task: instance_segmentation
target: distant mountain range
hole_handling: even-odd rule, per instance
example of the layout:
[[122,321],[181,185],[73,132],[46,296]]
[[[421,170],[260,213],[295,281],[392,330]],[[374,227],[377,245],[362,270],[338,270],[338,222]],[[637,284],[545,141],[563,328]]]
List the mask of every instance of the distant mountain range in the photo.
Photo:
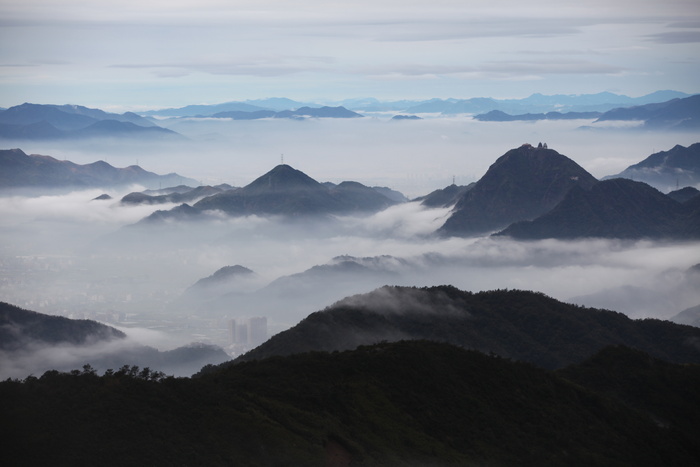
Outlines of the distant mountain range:
[[275,335],[265,343],[238,358],[235,362],[315,351],[347,350],[374,343],[424,339],[449,343],[461,347],[532,363],[544,368],[561,368],[580,361],[608,345],[624,345],[642,350],[661,359],[682,363],[700,363],[700,349],[691,343],[700,339],[700,329],[659,320],[632,320],[618,312],[586,308],[560,302],[542,294],[518,290],[471,293],[447,286],[429,288],[383,287],[370,293],[346,298],[326,309],[312,314],[292,328]]
[[684,98],[678,98],[663,102],[616,109],[606,112],[599,117],[596,121],[623,120],[621,121],[636,120],[644,122],[643,128],[648,129],[679,130],[698,130],[700,126],[700,94]]
[[202,199],[192,206],[183,205],[170,211],[158,211],[141,221],[147,223],[169,218],[182,219],[196,217],[207,211],[216,210],[232,216],[259,215],[276,215],[288,217],[322,216],[334,214],[343,214],[379,211],[397,203],[379,191],[356,182],[343,182],[337,185],[320,183],[303,173],[285,164],[281,164],[243,188],[232,189]]
[[343,101],[340,104],[357,111],[400,111],[412,114],[429,113],[437,113],[445,115],[467,114],[481,114],[495,110],[512,114],[558,112],[603,112],[616,108],[668,101],[672,99],[688,97],[688,94],[674,91],[658,91],[641,97],[636,98],[605,92],[594,94],[572,95],[545,95],[537,93],[522,99],[498,99],[483,97],[464,99],[432,99],[424,101],[396,101],[392,103],[382,102],[372,99]]
[[649,130],[693,131],[700,128],[700,94],[684,98],[675,98],[669,101],[624,107],[620,107],[604,112],[552,112],[535,114],[531,113],[515,115],[511,115],[499,110],[493,110],[483,114],[475,115],[475,119],[483,121],[495,121],[499,122],[514,121],[556,120],[569,119],[597,119],[592,124],[608,121],[640,121],[644,124],[640,127],[634,127]]
[[655,153],[638,163],[630,166],[618,174],[604,177],[603,180],[613,178],[626,178],[644,182],[663,191],[668,191],[682,187],[700,185],[700,143],[696,143],[686,147],[677,144],[672,149]]
[[71,105],[43,105],[26,103],[0,111],[0,139],[15,140],[38,140],[100,138],[183,138],[177,133],[158,126],[149,120],[131,112],[120,114],[108,113],[101,110]]
[[360,118],[364,116],[343,107],[330,107],[326,106],[318,108],[314,108],[305,106],[297,109],[291,110],[274,111],[270,110],[246,111],[229,111],[216,113],[210,116],[213,118],[230,118],[234,120],[252,120],[264,118],[288,118],[293,119],[316,118]]
[[[258,112],[268,112],[267,116],[274,116],[271,112],[328,106],[342,107],[357,112],[400,112],[409,114],[432,113],[451,115],[466,113],[473,114],[481,114],[495,110],[506,113],[514,114],[558,112],[604,112],[615,108],[635,106],[668,101],[673,99],[689,97],[689,94],[675,91],[658,91],[641,97],[634,98],[607,92],[578,95],[543,95],[538,93],[522,99],[497,99],[485,97],[462,99],[453,98],[443,99],[382,101],[374,98],[356,98],[322,104],[296,101],[285,98],[273,98],[231,102],[208,105],[190,105],[185,107],[146,111],[141,113],[145,116],[180,117],[212,116],[224,112],[240,112],[238,118],[251,117]],[[408,118],[417,118],[413,115]]]
[[211,345],[194,344],[163,352],[150,347],[126,342],[126,335],[117,329],[89,320],[76,320],[29,311],[0,301],[0,361],[0,374],[6,377],[19,371],[26,371],[25,375],[12,375],[16,377],[49,370],[67,371],[89,365],[100,372],[109,369],[116,370],[125,365],[135,365],[178,375],[190,375],[206,364],[217,364],[229,360],[228,355],[219,348]]
[[101,187],[124,186],[132,184],[140,184],[148,186],[188,184],[196,184],[197,182],[174,173],[161,175],[146,171],[137,165],[133,165],[125,168],[116,168],[103,161],[99,161],[89,164],[80,165],[69,161],[60,161],[50,156],[38,155],[27,155],[20,149],[0,150],[0,188],[31,188],[35,189],[81,187]]

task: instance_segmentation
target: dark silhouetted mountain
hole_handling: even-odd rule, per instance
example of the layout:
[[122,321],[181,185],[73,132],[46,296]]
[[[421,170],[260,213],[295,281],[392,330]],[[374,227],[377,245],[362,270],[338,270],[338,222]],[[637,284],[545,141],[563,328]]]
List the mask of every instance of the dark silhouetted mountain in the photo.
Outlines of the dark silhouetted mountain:
[[700,126],[700,94],[688,97],[673,99],[665,102],[655,103],[625,108],[613,109],[601,115],[597,121],[608,121],[613,120],[632,121],[636,120],[645,122],[643,128],[648,129],[679,130],[697,130]]
[[94,201],[104,201],[114,199],[108,194],[102,194],[97,197],[92,200]]
[[693,187],[686,187],[668,193],[667,196],[676,201],[682,203],[684,203],[697,196],[700,195],[700,190]]
[[533,219],[548,211],[560,202],[571,188],[577,186],[588,189],[597,182],[595,178],[572,160],[551,149],[525,144],[518,148],[511,150],[496,160],[481,179],[470,189],[461,196],[447,221],[437,232],[442,235],[462,236],[477,235],[504,228],[512,223],[520,220]]
[[439,189],[432,192],[425,196],[417,198],[413,201],[420,201],[423,206],[434,208],[454,206],[457,202],[466,192],[474,187],[475,183],[472,183],[466,186],[460,186],[453,184],[443,189]]
[[89,164],[80,165],[67,161],[60,161],[50,156],[36,155],[28,155],[18,148],[9,150],[0,150],[0,188],[19,187],[46,188],[75,187],[102,187],[127,185],[136,183],[151,186],[161,184],[171,185],[183,182],[187,183],[196,181],[182,177],[176,174],[159,175],[144,170],[138,166],[131,166],[124,168],[116,168],[103,161],[99,161]]
[[396,203],[373,189],[355,182],[344,182],[338,185],[325,186],[302,172],[283,164],[274,168],[245,187],[220,193],[203,199],[192,206],[197,211],[219,210],[233,216],[252,215],[273,215],[296,216],[342,214],[378,211]]
[[675,437],[689,450],[700,456],[697,446],[697,427],[700,420],[700,373],[700,366],[672,364],[652,357],[644,352],[622,346],[610,346],[581,363],[557,372],[558,375],[596,393],[621,401],[631,408],[647,413],[661,428],[673,432]]
[[682,239],[693,238],[700,238],[700,229],[696,228],[700,220],[700,213],[689,204],[681,204],[644,183],[620,178],[600,181],[588,190],[577,187],[571,190],[561,202],[549,212],[531,221],[521,221],[513,224],[498,234],[519,239],[532,239],[553,238],[566,239],[588,237],[619,238],[628,239],[651,238],[655,239],[670,238]]
[[151,195],[144,192],[133,192],[126,195],[121,199],[121,203],[134,205],[145,204],[183,203],[189,203],[197,201],[205,197],[220,193],[226,190],[210,186],[200,186],[196,188],[187,187],[188,191],[174,191],[167,194]]
[[700,329],[659,320],[633,320],[620,313],[566,304],[539,293],[519,291],[464,292],[449,286],[427,288],[384,287],[368,294],[348,297],[323,310],[310,315],[295,326],[272,337],[265,343],[235,361],[248,361],[279,355],[288,355],[305,352],[345,350],[379,342],[421,339],[450,343],[462,347],[529,362],[544,368],[559,368],[578,362],[607,345],[620,344],[640,349],[667,361],[700,363],[700,347],[694,344],[700,337]]
[[[313,353],[240,364],[221,370],[208,371],[195,378],[164,378],[128,367],[101,377],[89,371],[66,373],[49,372],[38,378],[0,382],[4,458],[14,465],[85,465],[97,458],[108,465],[373,466],[510,466],[685,466],[697,464],[697,414],[698,370],[696,366],[659,365],[646,361],[624,370],[620,386],[610,368],[621,367],[633,359],[621,352],[607,353],[580,370],[572,369],[566,376],[442,343],[420,341],[381,344],[335,354]],[[654,408],[655,397],[634,381],[634,376],[654,387],[665,386],[669,392],[660,395],[680,404],[672,410],[666,401]],[[608,386],[597,392],[589,388],[608,378]],[[677,418],[687,408],[685,418]]]
[[530,113],[526,114],[512,115],[506,113],[498,110],[494,110],[484,114],[480,114],[473,117],[476,119],[482,121],[504,122],[509,121],[526,121],[549,120],[560,120],[583,119],[594,119],[600,116],[602,112],[568,112],[564,113],[556,112],[541,113],[535,114]]
[[677,145],[667,151],[662,151],[651,155],[639,163],[630,166],[618,174],[604,177],[603,180],[611,178],[627,178],[644,182],[663,191],[668,191],[680,187],[691,186],[700,184],[700,143],[695,143],[687,147]]
[[131,112],[120,114],[108,113],[101,110],[71,105],[45,105],[25,103],[0,112],[0,138],[9,139],[64,139],[107,136],[114,137],[138,136],[145,137],[181,137],[177,133],[157,126],[150,121]]
[[6,351],[16,351],[27,345],[51,345],[66,344],[79,345],[125,338],[125,334],[111,327],[89,320],[74,320],[62,317],[47,315],[23,309],[0,301],[0,349]]

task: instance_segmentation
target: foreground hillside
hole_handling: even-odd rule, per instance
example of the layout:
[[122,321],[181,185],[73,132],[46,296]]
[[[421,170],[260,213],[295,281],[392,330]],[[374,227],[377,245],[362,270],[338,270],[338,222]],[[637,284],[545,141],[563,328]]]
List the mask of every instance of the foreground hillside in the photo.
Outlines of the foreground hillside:
[[[245,363],[190,379],[165,378],[143,371],[126,369],[100,377],[88,369],[67,374],[49,372],[38,378],[0,383],[0,433],[3,437],[3,457],[13,465],[83,465],[98,462],[102,465],[125,465],[350,466],[355,465],[430,466],[453,465],[622,466],[693,465],[700,459],[697,446],[691,441],[697,437],[699,380],[699,367],[664,364],[646,356],[644,367],[628,365],[630,359],[639,360],[631,350],[619,349],[603,354],[580,369],[573,367],[560,374],[445,344],[415,341],[378,345],[341,353],[312,353]],[[627,377],[610,390],[590,390],[599,383],[608,367],[623,366]],[[639,384],[663,380],[664,396],[681,405],[674,411]],[[625,400],[628,393],[635,393],[633,400]]]
[[541,367],[553,369],[579,362],[608,345],[621,344],[643,350],[661,359],[682,363],[700,363],[700,329],[655,319],[635,320],[614,311],[586,308],[561,302],[540,293],[515,290],[502,290],[472,293],[449,286],[418,288],[408,287],[383,287],[370,293],[347,298],[324,310],[312,314],[292,328],[274,336],[265,343],[238,359],[248,360],[313,351],[330,351],[354,349],[358,346],[407,339],[425,339],[443,342],[532,363]]

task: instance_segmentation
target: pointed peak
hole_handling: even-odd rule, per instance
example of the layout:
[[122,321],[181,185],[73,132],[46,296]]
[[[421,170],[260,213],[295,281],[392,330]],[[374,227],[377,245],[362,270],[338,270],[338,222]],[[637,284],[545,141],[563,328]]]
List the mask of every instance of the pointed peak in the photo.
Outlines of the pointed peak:
[[304,189],[311,189],[324,188],[321,184],[304,173],[286,164],[280,164],[248,185],[244,189],[250,193],[260,191],[284,191]]

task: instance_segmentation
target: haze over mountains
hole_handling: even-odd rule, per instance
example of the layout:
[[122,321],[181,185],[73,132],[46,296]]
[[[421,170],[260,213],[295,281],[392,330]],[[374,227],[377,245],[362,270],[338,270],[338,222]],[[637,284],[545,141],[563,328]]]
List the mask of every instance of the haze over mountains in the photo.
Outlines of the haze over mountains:
[[197,182],[174,173],[160,175],[146,171],[137,165],[133,165],[125,168],[116,168],[103,161],[99,161],[83,165],[64,160],[60,161],[48,155],[26,154],[20,149],[0,150],[0,189],[17,188],[26,188],[35,190],[65,188],[110,187],[140,184],[145,186],[156,187],[161,185],[192,184]]
[[[658,91],[645,96],[634,98],[607,92],[583,95],[545,95],[537,93],[522,99],[471,98],[467,99],[432,99],[421,101],[409,100],[383,101],[373,98],[358,98],[326,103],[326,105],[343,107],[358,112],[395,112],[418,113],[441,113],[445,115],[468,113],[480,113],[496,110],[508,113],[543,112],[555,111],[564,112],[606,111],[619,107],[627,107],[667,101],[690,96],[676,91]],[[280,111],[309,107],[321,107],[322,104],[295,101],[287,98],[271,98],[207,105],[193,105],[179,108],[145,111],[143,115],[168,117],[183,116],[213,116],[217,113],[235,111],[239,112]]]
[[92,109],[81,106],[71,105],[42,105],[25,103],[0,112],[0,139],[13,140],[38,140],[104,138],[108,137],[125,138],[176,138],[180,137],[177,133],[158,126],[152,122],[132,112],[121,114],[108,113],[98,109]]
[[[392,121],[397,110],[356,111],[370,118],[344,118],[342,109],[278,99],[261,111],[262,102],[169,110],[172,114],[147,117],[187,137],[168,141],[109,137],[26,141],[0,153],[0,171],[8,188],[0,197],[0,292],[7,312],[1,325],[0,378],[20,378],[0,383],[3,438],[12,444],[9,453],[38,464],[49,462],[43,453],[50,449],[58,463],[75,464],[94,454],[121,464],[204,463],[208,465],[416,465],[516,465],[526,460],[535,465],[690,465],[698,459],[698,341],[700,193],[695,186],[697,141],[692,131],[626,131],[637,123],[601,121],[607,131],[581,131],[581,119],[485,122],[452,112],[494,104],[487,99],[454,101],[442,113]],[[139,165],[118,169],[98,159],[143,160],[158,173],[178,172],[199,180],[164,179],[138,179]],[[567,111],[565,96],[533,96],[518,105],[541,103],[538,112]],[[67,122],[91,110],[57,108]],[[355,106],[394,105],[408,110],[414,104],[366,101]],[[592,107],[613,97],[587,96]],[[624,178],[603,178],[631,166]],[[66,186],[68,190],[42,191],[50,184]],[[60,435],[46,427],[67,425]],[[569,104],[584,105],[581,95]]]

